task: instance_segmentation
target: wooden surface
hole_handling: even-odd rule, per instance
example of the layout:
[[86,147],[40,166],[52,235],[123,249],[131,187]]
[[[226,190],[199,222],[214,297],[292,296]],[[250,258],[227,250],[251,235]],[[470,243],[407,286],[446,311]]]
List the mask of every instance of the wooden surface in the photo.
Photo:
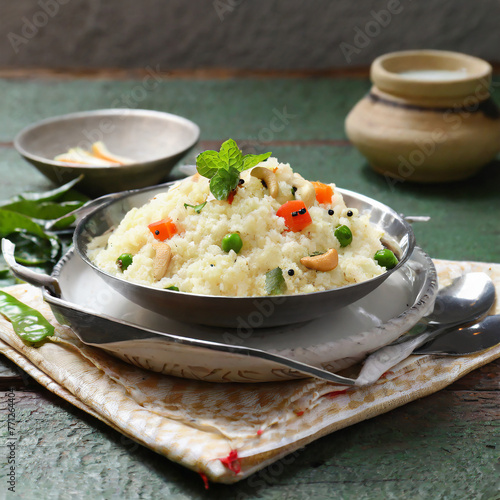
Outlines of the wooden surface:
[[[496,499],[500,498],[500,361],[487,365],[436,394],[325,437],[234,486],[212,485],[207,493],[199,476],[136,444],[42,388],[5,359],[0,359],[1,435],[6,439],[6,393],[14,388],[18,441],[16,451],[18,460],[16,494],[6,491],[6,451],[0,452],[1,475],[0,498],[83,499],[141,498],[196,499],[366,499]],[[472,180],[451,185],[419,186],[407,182],[393,187],[385,179],[372,172],[360,154],[350,146],[343,133],[344,116],[369,87],[368,80],[352,78],[291,78],[283,79],[259,78],[230,79],[170,78],[163,76],[158,86],[133,106],[179,113],[197,122],[202,130],[201,142],[181,163],[192,163],[198,151],[215,147],[228,137],[273,154],[309,177],[336,183],[375,198],[408,215],[431,215],[431,222],[414,226],[418,243],[433,257],[465,260],[500,261],[500,169],[498,163],[488,166]],[[46,117],[79,110],[111,107],[113,102],[127,100],[141,83],[141,79],[82,78],[22,77],[0,79],[0,200],[26,189],[37,190],[51,188],[51,183],[18,156],[11,144],[16,133],[26,125]],[[272,119],[289,114],[283,129],[271,131]]]

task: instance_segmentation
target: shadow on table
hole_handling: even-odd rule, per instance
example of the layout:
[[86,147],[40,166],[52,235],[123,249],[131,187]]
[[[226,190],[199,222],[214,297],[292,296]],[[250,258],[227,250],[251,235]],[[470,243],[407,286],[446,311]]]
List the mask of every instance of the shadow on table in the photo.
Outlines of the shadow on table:
[[372,169],[368,163],[364,164],[361,170],[361,174],[369,183],[374,184],[379,190],[386,190],[413,195],[420,197],[433,198],[451,197],[461,200],[491,199],[500,200],[500,160],[495,160],[487,165],[479,172],[474,176],[466,180],[444,183],[417,183],[401,180],[391,179],[377,173]]

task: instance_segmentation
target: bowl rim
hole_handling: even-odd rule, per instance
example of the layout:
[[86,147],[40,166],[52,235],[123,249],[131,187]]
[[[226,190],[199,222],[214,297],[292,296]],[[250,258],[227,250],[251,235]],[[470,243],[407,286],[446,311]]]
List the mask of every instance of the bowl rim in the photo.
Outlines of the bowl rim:
[[405,219],[403,215],[383,203],[351,190],[336,187],[336,189],[342,196],[347,195],[358,199],[363,202],[373,206],[377,206],[390,214],[404,226],[408,241],[407,247],[395,267],[387,270],[382,274],[365,281],[327,290],[304,293],[287,294],[274,296],[263,295],[243,296],[230,296],[201,294],[163,289],[126,280],[102,270],[91,261],[83,247],[82,234],[89,219],[99,211],[103,210],[112,204],[139,193],[172,187],[179,180],[153,186],[124,192],[120,198],[111,197],[107,202],[100,205],[80,219],[75,229],[73,237],[73,245],[81,259],[97,273],[105,276],[109,280],[127,284],[142,289],[156,290],[169,294],[184,295],[192,297],[215,299],[219,301],[230,299],[241,301],[268,300],[274,298],[286,297],[287,300],[299,300],[304,297],[311,297],[319,294],[336,293],[340,290],[344,290],[377,281],[384,277],[381,282],[404,265],[410,259],[416,244],[416,239],[412,227]]
[[125,170],[136,168],[140,165],[145,166],[158,163],[159,161],[174,157],[190,149],[198,142],[200,135],[200,127],[195,123],[187,118],[174,114],[162,111],[143,109],[121,108],[107,108],[101,109],[82,111],[55,116],[43,119],[24,128],[15,136],[13,143],[15,148],[18,152],[22,156],[31,161],[62,168],[88,170],[94,171],[102,169],[109,169],[109,166],[95,166],[59,161],[34,154],[29,151],[21,144],[25,136],[37,129],[52,123],[62,122],[80,118],[93,117],[104,117],[112,115],[116,116],[139,115],[147,115],[165,118],[169,120],[183,125],[193,133],[192,139],[184,146],[178,148],[168,155],[145,161],[134,161],[128,164],[116,166],[112,168],[119,168]]

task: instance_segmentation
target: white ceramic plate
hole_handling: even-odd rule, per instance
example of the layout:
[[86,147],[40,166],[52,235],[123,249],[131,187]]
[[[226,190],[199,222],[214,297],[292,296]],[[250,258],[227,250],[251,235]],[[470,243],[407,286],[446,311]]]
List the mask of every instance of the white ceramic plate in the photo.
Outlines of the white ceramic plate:
[[72,251],[59,263],[54,272],[62,291],[61,298],[55,297],[45,289],[44,294],[60,321],[71,326],[85,343],[99,347],[135,365],[162,373],[210,381],[260,382],[305,377],[293,364],[287,367],[278,357],[333,371],[345,368],[364,358],[368,353],[390,343],[411,327],[432,308],[437,290],[436,272],[431,259],[417,247],[408,263],[394,273],[373,292],[349,306],[318,319],[295,325],[262,329],[253,327],[259,324],[258,314],[241,321],[238,329],[228,329],[196,325],[174,321],[136,305],[112,289]]

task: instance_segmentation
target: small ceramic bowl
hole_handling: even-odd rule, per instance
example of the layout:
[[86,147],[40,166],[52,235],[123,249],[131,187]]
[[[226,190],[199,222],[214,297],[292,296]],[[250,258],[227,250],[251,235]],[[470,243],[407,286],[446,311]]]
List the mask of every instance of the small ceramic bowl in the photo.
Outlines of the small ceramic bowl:
[[390,53],[376,59],[371,66],[371,78],[373,86],[368,94],[353,109],[346,118],[346,133],[351,141],[366,157],[375,171],[399,181],[432,182],[444,182],[464,179],[474,174],[500,151],[500,113],[490,95],[490,88],[492,68],[486,61],[466,55],[452,52],[423,50]]
[[[63,184],[83,174],[84,178],[78,185],[79,190],[93,197],[115,192],[144,187],[156,184],[165,179],[174,166],[198,141],[200,131],[197,125],[183,117],[158,111],[130,109],[108,109],[75,113],[59,116],[44,120],[26,128],[17,135],[14,142],[16,148],[21,155],[47,177],[57,184]],[[102,141],[112,153],[133,160],[130,164],[115,166],[89,166],[58,161],[53,158],[76,146],[90,151],[92,143]]]

